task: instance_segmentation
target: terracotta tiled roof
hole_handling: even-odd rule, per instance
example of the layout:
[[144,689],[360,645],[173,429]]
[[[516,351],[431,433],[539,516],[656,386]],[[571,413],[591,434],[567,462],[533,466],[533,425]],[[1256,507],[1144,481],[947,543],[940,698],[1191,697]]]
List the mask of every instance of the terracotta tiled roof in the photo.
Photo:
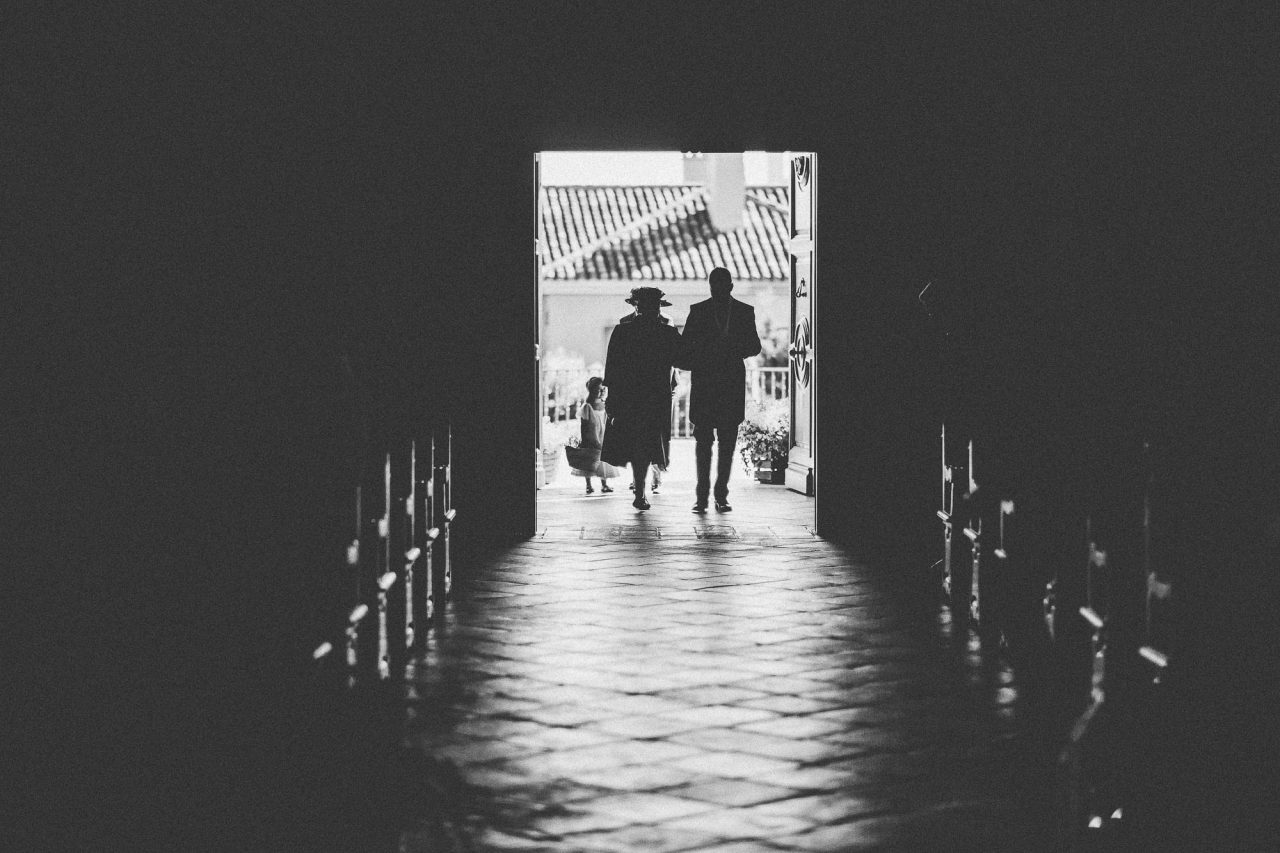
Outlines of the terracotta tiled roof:
[[747,187],[743,228],[720,232],[712,226],[701,185],[669,186],[544,186],[541,190],[540,213],[547,254],[543,263],[543,278],[561,280],[586,279],[656,280],[703,279],[718,265],[728,268],[736,280],[782,280],[789,276],[789,263],[785,246],[788,200],[786,187]]

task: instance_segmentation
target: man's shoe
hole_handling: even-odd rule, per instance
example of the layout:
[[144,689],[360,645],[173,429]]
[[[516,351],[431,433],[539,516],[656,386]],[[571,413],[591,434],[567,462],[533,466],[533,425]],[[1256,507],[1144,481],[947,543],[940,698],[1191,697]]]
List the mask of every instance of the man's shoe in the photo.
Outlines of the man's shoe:
[[637,496],[633,502],[633,507],[642,511],[650,509],[651,507],[648,501],[642,496]]
[[702,514],[706,514],[708,506],[706,502],[698,501],[700,502],[696,502],[692,509],[692,513]]
[[717,499],[715,502],[715,507],[717,512],[728,512],[732,510],[732,507],[728,504],[727,500],[723,500]]

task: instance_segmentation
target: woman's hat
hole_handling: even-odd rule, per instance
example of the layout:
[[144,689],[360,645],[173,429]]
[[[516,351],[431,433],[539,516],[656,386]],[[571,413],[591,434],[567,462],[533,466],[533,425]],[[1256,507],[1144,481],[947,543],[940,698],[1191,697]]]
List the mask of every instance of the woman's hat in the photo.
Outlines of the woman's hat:
[[673,304],[665,300],[665,293],[659,288],[650,286],[632,287],[631,296],[624,301],[635,306],[641,302],[657,302],[660,307],[669,307]]

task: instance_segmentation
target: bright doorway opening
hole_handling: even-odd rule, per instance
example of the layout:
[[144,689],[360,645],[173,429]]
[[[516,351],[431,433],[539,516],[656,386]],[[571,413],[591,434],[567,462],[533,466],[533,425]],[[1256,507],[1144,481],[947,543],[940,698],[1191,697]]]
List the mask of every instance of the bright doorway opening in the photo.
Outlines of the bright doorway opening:
[[[636,516],[630,504],[630,472],[609,482],[614,493],[602,493],[599,477],[592,478],[594,493],[587,494],[585,478],[574,474],[565,448],[579,441],[588,378],[603,375],[609,336],[632,308],[624,301],[633,286],[659,286],[673,305],[662,312],[681,331],[691,305],[709,297],[708,273],[715,267],[727,267],[734,279],[733,296],[754,306],[763,351],[746,362],[747,419],[741,432],[730,486],[738,509],[764,496],[775,514],[780,500],[812,526],[816,478],[813,359],[815,156],[807,152],[547,151],[535,156],[537,342],[533,416],[539,530],[567,509],[622,521]],[[689,376],[676,370],[671,415],[671,464],[660,482],[661,502],[687,514],[693,500],[695,476],[692,428],[688,416]]]

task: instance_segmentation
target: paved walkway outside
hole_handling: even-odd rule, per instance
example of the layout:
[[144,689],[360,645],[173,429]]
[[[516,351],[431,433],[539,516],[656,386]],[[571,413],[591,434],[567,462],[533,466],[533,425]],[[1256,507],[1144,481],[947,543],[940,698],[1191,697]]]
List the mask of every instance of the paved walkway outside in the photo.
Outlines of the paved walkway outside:
[[951,631],[943,609],[906,578],[905,567],[871,566],[811,534],[812,501],[778,486],[752,485],[736,470],[731,514],[692,515],[692,480],[678,471],[687,443],[648,513],[636,513],[624,481],[611,496],[578,497],[582,480],[561,475],[561,487],[541,491],[539,536],[466,568],[440,627],[410,678],[408,741],[454,779],[452,813],[403,834],[399,849],[413,853],[441,850],[662,851],[1041,850],[1042,780],[1028,758],[1025,716],[1010,672]]

